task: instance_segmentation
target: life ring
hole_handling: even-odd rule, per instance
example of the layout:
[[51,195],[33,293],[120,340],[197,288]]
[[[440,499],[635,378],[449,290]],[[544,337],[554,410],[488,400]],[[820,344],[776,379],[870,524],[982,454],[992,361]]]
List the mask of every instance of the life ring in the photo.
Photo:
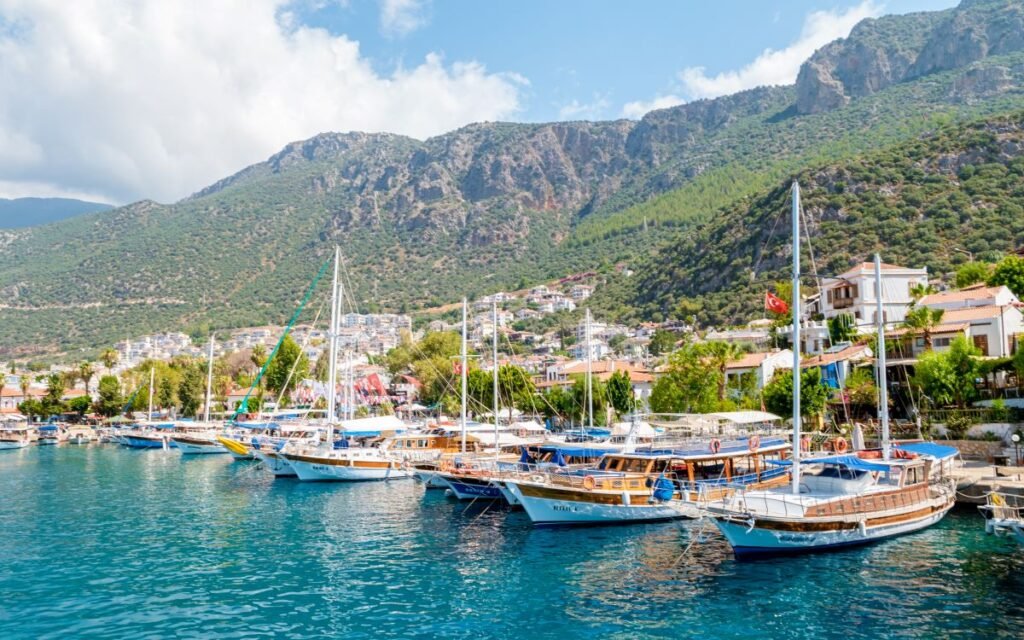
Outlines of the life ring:
[[837,437],[834,441],[833,446],[834,451],[841,454],[847,452],[848,448],[848,443],[845,438],[841,437]]
[[812,440],[810,436],[803,436],[800,442],[800,446],[801,450],[805,452],[809,452],[811,448]]
[[709,445],[709,449],[711,453],[716,454],[720,452],[721,448],[721,441],[716,438],[710,441]]
[[596,484],[595,480],[593,476],[588,475],[584,477],[583,482],[583,487],[590,491],[594,490]]
[[750,451],[757,451],[760,446],[760,439],[759,435],[755,434],[748,438],[748,447]]

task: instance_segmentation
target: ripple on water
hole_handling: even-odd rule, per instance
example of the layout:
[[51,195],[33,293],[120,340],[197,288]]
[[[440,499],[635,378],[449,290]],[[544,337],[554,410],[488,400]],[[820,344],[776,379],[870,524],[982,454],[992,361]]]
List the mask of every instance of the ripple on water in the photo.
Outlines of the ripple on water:
[[[175,452],[67,446],[0,452],[0,637],[195,638],[310,637],[383,638],[564,638],[602,636],[611,638],[764,637],[926,638],[955,636],[1019,638],[1024,606],[1021,551],[1008,542],[985,536],[975,512],[956,512],[927,532],[859,550],[755,563],[736,563],[712,525],[702,522],[587,529],[533,529],[523,513],[457,503],[410,481],[323,486],[273,479],[254,466],[219,455],[184,460]],[[701,540],[685,557],[681,553],[693,536]]]

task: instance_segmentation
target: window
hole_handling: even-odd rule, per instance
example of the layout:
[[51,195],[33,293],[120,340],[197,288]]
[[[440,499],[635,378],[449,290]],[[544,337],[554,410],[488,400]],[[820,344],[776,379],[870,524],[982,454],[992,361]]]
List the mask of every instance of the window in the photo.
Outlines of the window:
[[[934,338],[933,343],[934,347],[948,347],[951,343],[951,338],[947,337],[941,337],[937,338]],[[921,340],[923,344],[923,337]]]

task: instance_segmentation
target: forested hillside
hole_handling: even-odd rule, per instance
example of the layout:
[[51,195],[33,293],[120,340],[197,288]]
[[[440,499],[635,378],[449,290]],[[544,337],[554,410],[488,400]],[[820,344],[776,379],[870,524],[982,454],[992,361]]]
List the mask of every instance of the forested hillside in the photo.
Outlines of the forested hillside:
[[[627,261],[643,277],[614,283],[606,303],[621,315],[651,316],[668,312],[681,296],[714,300],[713,287],[732,286],[744,263],[726,264],[735,249],[722,221],[746,219],[741,213],[805,167],[841,166],[962,123],[1024,110],[1024,42],[1012,28],[1024,13],[1023,0],[974,0],[949,11],[865,20],[846,38],[822,49],[805,64],[796,86],[762,88],[649,113],[641,121],[476,124],[424,141],[388,134],[326,133],[287,146],[279,153],[172,205],[145,201],[39,228],[0,232],[0,357],[94,346],[150,330],[253,325],[285,320],[333,244],[341,244],[360,309],[411,310]],[[741,302],[719,293],[727,303],[709,305],[706,317],[719,320],[736,315]],[[827,258],[841,262],[853,252]],[[698,270],[706,261],[718,271]]]
[[[887,262],[926,268],[936,277],[944,277],[967,259],[966,250],[976,259],[992,261],[1024,245],[1024,112],[997,118],[965,126],[945,126],[936,134],[842,163],[797,172],[810,244],[805,244],[802,262],[807,274],[834,275],[879,251]],[[776,280],[786,280],[790,262],[790,181],[782,180],[772,187],[721,211],[708,225],[663,249],[657,258],[639,265],[633,279],[621,279],[595,299],[595,304],[618,315],[637,317],[684,316],[692,314],[705,323],[721,324],[746,320],[759,313],[764,291]]]

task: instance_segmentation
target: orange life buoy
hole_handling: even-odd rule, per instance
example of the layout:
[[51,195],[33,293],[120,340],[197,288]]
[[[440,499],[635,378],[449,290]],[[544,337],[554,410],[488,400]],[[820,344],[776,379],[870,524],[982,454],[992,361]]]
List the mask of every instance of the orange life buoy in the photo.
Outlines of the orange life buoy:
[[805,452],[809,452],[811,448],[812,440],[810,436],[802,436],[800,443],[801,450]]
[[748,448],[752,451],[757,451],[760,446],[760,439],[759,435],[755,434],[748,438]]
[[593,476],[588,475],[584,477],[583,484],[584,488],[588,490],[593,490],[596,485],[595,480]]
[[709,448],[712,453],[716,454],[720,452],[721,448],[721,441],[717,439],[712,439],[709,444]]
[[833,449],[838,453],[843,453],[847,452],[848,448],[848,444],[845,438],[841,437],[837,437],[833,444]]

